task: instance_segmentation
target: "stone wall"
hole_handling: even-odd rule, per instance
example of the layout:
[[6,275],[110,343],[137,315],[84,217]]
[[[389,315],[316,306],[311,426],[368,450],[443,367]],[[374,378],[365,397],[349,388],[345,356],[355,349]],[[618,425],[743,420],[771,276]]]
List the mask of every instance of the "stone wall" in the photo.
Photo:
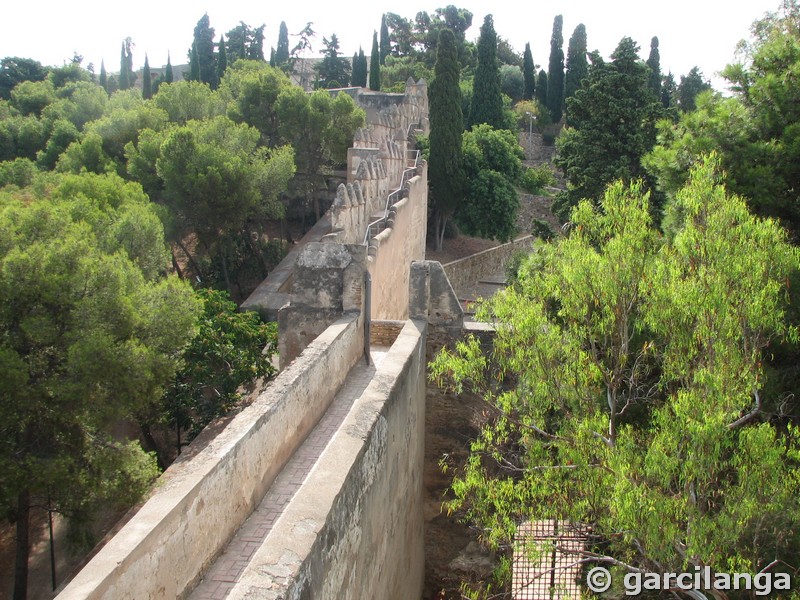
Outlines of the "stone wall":
[[343,314],[348,312],[363,313],[366,263],[366,248],[362,245],[348,245],[325,242],[314,242],[305,245],[296,262],[292,276],[290,302],[278,311],[279,338],[278,343],[281,369],[297,357],[307,345]]
[[368,598],[413,599],[421,597],[424,571],[422,475],[424,454],[425,390],[425,322],[407,321],[389,353],[381,361],[372,379],[329,444],[305,482],[285,510],[227,598],[234,600],[256,598],[267,600],[298,598]]
[[261,499],[274,479],[326,410],[350,369],[363,354],[363,319],[356,314],[341,319],[322,333],[297,360],[279,375],[252,405],[237,415],[227,427],[202,450],[189,459],[179,459],[165,473],[151,498],[58,595],[59,600],[85,600],[89,599],[132,600],[181,597],[194,583]]
[[416,176],[407,183],[407,195],[393,206],[390,212],[386,228],[370,240],[368,264],[372,280],[372,307],[371,316],[372,320],[393,319],[406,319],[408,314],[409,267],[413,260],[424,260],[427,216],[427,165],[423,163]]
[[496,273],[503,271],[508,260],[516,251],[530,251],[535,236],[529,235],[513,241],[446,264],[443,267],[452,286],[457,290],[462,290]]

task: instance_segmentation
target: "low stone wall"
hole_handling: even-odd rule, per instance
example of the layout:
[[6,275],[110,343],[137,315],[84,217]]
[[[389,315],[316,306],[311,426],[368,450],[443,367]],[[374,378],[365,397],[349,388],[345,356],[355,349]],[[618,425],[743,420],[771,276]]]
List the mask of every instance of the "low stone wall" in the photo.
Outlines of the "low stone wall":
[[350,369],[363,354],[363,317],[351,315],[342,318],[328,328],[284,371],[276,378],[254,403],[235,417],[222,433],[190,459],[177,461],[163,474],[160,486],[138,512],[58,595],[59,600],[107,599],[111,600],[172,599],[180,597],[188,591],[259,502],[274,479],[326,410]]
[[529,250],[536,236],[528,235],[516,240],[443,265],[444,269],[451,284],[455,290],[461,290],[477,283],[488,276],[503,270],[508,260],[516,251],[521,250],[525,251]]
[[419,320],[407,321],[390,351],[383,358],[372,378],[302,486],[283,513],[229,595],[229,600],[296,598],[367,598],[412,599],[421,597],[424,571],[422,475],[424,456],[425,391],[425,346],[426,324]]

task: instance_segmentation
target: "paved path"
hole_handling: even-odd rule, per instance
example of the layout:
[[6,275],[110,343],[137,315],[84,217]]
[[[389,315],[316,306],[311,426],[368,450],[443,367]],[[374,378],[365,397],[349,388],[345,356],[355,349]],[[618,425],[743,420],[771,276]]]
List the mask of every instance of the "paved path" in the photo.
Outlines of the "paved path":
[[388,349],[372,347],[372,365],[366,366],[363,358],[355,365],[324,415],[275,480],[256,509],[238,530],[223,552],[210,567],[201,581],[189,596],[190,600],[221,600],[226,598],[285,508],[305,480],[308,474],[343,421],[355,400],[363,393],[374,375],[376,368]]

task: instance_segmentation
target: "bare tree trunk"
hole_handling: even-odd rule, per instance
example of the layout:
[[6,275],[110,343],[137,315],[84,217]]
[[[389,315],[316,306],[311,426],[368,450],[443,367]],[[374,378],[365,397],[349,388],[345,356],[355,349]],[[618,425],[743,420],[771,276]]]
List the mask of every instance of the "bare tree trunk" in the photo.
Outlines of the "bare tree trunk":
[[178,275],[180,279],[181,279],[185,278],[179,264],[176,259],[174,251],[170,247],[170,252],[171,256],[172,264],[175,271]]
[[201,278],[204,276],[199,266],[194,259],[191,254],[182,242],[182,241],[176,238],[175,242],[184,253],[187,257],[189,263],[192,268],[197,276]]
[[27,488],[18,494],[17,509],[16,538],[16,561],[13,600],[27,600],[28,574],[28,565],[30,545],[29,535],[30,531],[30,493]]

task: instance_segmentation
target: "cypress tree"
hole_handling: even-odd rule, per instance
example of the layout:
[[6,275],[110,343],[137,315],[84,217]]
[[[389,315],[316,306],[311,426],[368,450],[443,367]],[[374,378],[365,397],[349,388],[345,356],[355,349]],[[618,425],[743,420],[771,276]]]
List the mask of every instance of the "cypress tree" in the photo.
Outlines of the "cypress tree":
[[190,55],[190,80],[195,81],[200,81],[200,75],[199,62],[198,55],[195,42],[193,43],[191,48]]
[[275,48],[274,66],[280,67],[288,63],[290,54],[289,51],[289,47],[288,30],[285,22],[281,21],[279,29],[279,35],[276,50]]
[[497,58],[497,37],[493,24],[493,18],[491,14],[486,16],[480,31],[480,35],[477,46],[477,65],[475,73],[469,123],[471,127],[482,123],[486,123],[495,128],[502,128],[504,120],[499,68]]
[[541,69],[538,74],[537,83],[535,91],[535,97],[542,107],[546,107],[548,91],[548,76],[544,69]]
[[535,67],[529,43],[526,43],[523,59],[523,80],[524,84],[523,93],[523,99],[528,100],[532,100],[534,96],[536,84],[536,78]]
[[352,85],[355,87],[367,87],[368,70],[367,63],[367,59],[361,47],[360,46],[358,53],[354,55],[352,74]]
[[172,83],[174,79],[170,56],[168,52],[168,59],[167,64],[165,70],[164,81],[167,83]]
[[381,18],[379,51],[380,49],[380,64],[384,66],[386,57],[390,54],[391,48],[389,37],[388,27],[386,21],[386,16],[384,12]]
[[143,79],[142,84],[142,97],[145,99],[149,99],[153,96],[152,89],[152,84],[151,73],[147,54],[146,53],[143,69],[142,75]]
[[[574,95],[576,91],[580,88],[582,81],[588,76],[587,42],[586,30],[584,24],[579,24],[575,29],[569,41],[567,57],[567,64],[564,91],[564,102],[566,105],[566,100]],[[569,113],[567,113],[567,121],[569,124]]]
[[119,85],[119,90],[127,90],[130,86],[130,82],[128,64],[128,59],[126,51],[125,43],[123,41],[121,48],[120,68]]
[[104,90],[108,93],[108,79],[106,70],[103,62],[105,61],[101,60],[101,66],[99,78],[99,83]]
[[378,42],[377,32],[374,32],[373,37],[372,48],[369,66],[369,89],[371,90],[380,91],[380,58]]
[[557,15],[554,20],[553,29],[551,39],[551,48],[549,60],[547,94],[547,107],[554,122],[560,121],[562,114],[562,108],[564,97],[564,63],[563,40],[563,15]]
[[648,87],[652,90],[656,97],[660,98],[661,94],[661,80],[660,63],[659,38],[654,36],[651,41],[651,47],[649,56],[646,63],[650,70],[648,82]]
[[463,197],[465,178],[463,169],[462,150],[463,118],[461,104],[461,93],[459,84],[460,68],[456,38],[450,29],[445,28],[439,32],[436,61],[434,69],[434,78],[431,84],[429,97],[430,135],[429,180],[435,225],[436,249],[440,251],[447,220],[452,216]]
[[216,61],[213,38],[214,36],[214,29],[210,27],[210,21],[207,13],[198,21],[194,31],[194,37],[193,52],[196,53],[198,74],[198,80],[209,85],[212,89],[216,89],[218,83]]
[[220,82],[227,68],[227,53],[224,36],[221,34],[219,45],[217,60],[217,78]]

